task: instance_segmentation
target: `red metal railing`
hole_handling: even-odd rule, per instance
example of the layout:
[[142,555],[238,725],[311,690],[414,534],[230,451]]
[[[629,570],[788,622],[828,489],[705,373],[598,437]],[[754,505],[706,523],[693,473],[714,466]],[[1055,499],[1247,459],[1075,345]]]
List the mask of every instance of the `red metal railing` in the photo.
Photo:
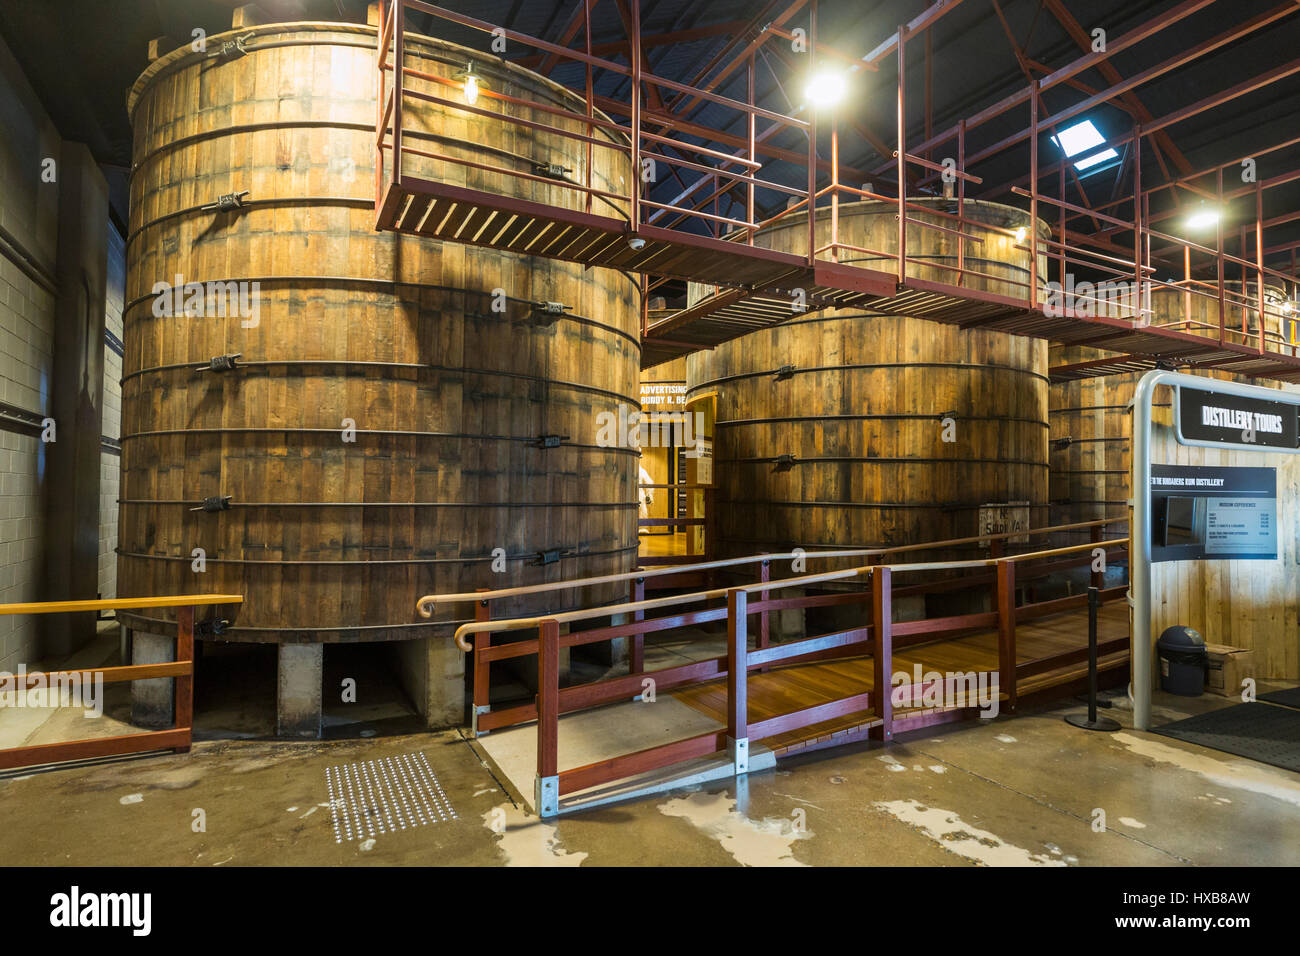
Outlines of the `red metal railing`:
[[[841,161],[841,139],[848,128],[880,147],[886,143],[852,117],[800,107],[785,115],[755,105],[754,57],[768,38],[791,35],[784,26],[798,10],[809,8],[808,44],[816,51],[816,4],[795,0],[705,86],[656,75],[643,61],[638,2],[628,3],[628,65],[593,54],[589,32],[584,50],[551,43],[419,0],[389,0],[381,6],[376,144],[376,203],[390,184],[419,191],[421,181],[406,168],[409,157],[504,175],[580,195],[588,214],[600,203],[616,208],[631,236],[650,226],[683,235],[701,232],[753,248],[756,233],[778,220],[801,215],[808,229],[805,263],[832,262],[848,288],[856,271],[879,273],[844,261],[858,255],[892,263],[895,280],[916,285],[918,268],[942,270],[950,279],[938,285],[959,296],[1015,304],[1034,310],[1055,307],[1047,284],[1066,284],[1073,267],[1100,281],[1127,284],[1122,297],[1081,291],[1068,299],[1062,314],[1083,319],[1105,315],[1166,336],[1187,335],[1215,339],[1219,344],[1294,360],[1298,357],[1294,304],[1298,296],[1294,246],[1290,271],[1265,266],[1264,255],[1287,251],[1265,246],[1265,229],[1300,218],[1296,212],[1265,218],[1266,191],[1300,178],[1300,171],[1278,173],[1238,189],[1224,190],[1225,164],[1155,185],[1141,183],[1142,141],[1174,124],[1300,71],[1298,60],[1105,141],[1091,152],[1123,146],[1132,152],[1133,193],[1096,208],[1069,201],[1067,174],[1077,187],[1076,156],[1042,163],[1038,139],[1089,108],[1290,14],[1287,5],[1238,25],[1143,74],[1049,116],[1041,116],[1041,94],[1201,10],[1209,0],[1188,0],[1111,40],[1104,54],[1088,53],[994,105],[910,147],[907,141],[906,45],[957,3],[936,4],[857,62],[872,71],[890,54],[897,58],[897,106],[891,159],[872,171],[853,169]],[[586,82],[570,108],[483,89],[478,107],[451,99],[460,82],[408,66],[403,52],[408,10],[497,36],[540,53],[550,66],[563,62],[582,65]],[[559,180],[412,146],[402,140],[407,99],[580,143],[587,159],[581,181]],[[1030,168],[1022,181],[986,190],[986,196],[1014,194],[1026,198],[1031,222],[1048,222],[1049,237],[1031,227],[1016,247],[1028,254],[1028,277],[994,276],[969,262],[967,246],[1016,233],[967,216],[967,186],[985,183],[968,168],[1027,141]],[[1255,220],[1240,227],[1238,255],[1227,251],[1222,223],[1212,245],[1156,228],[1172,214],[1150,212],[1151,197],[1168,190],[1212,198],[1219,208],[1254,193]],[[651,198],[638,174],[622,189],[593,186],[591,156],[596,148],[623,155],[634,173],[648,160],[664,166],[683,188],[669,201]],[[892,249],[870,249],[845,240],[840,223],[840,202],[867,199],[896,206],[897,238]],[[1028,107],[1028,123],[1022,130],[968,155],[970,133],[1012,110]],[[909,249],[908,226],[956,238],[956,264],[940,262]],[[805,167],[807,183],[797,186],[761,174],[770,159]],[[594,93],[593,77],[599,72],[618,75],[631,89],[621,101]],[[955,185],[956,213],[921,204],[944,178]],[[1181,316],[1154,323],[1153,295],[1182,296]],[[744,65],[745,100],[717,93],[720,80]],[[773,143],[782,131],[802,133],[807,141],[806,155]],[[707,129],[688,117],[686,108],[703,104],[714,110]],[[759,195],[790,197],[789,208],[763,213]],[[845,181],[869,182],[893,174],[893,194]],[[994,295],[977,287],[980,281],[1007,284],[1014,294]],[[956,151],[955,165],[936,162],[933,157],[945,144]],[[1299,143],[1295,138],[1254,152],[1261,158]],[[829,241],[817,243],[817,219],[829,216]],[[446,97],[410,86],[413,81],[450,91]],[[589,28],[592,0],[584,0],[578,10]],[[829,159],[817,152],[821,134],[829,136]],[[1181,279],[1160,279],[1158,273],[1180,267]],[[1258,316],[1256,329],[1245,320],[1246,306]],[[547,121],[510,114],[516,106]],[[1057,180],[1054,194],[1042,189],[1044,178]],[[1207,322],[1191,306],[1209,305]],[[1055,264],[1054,281],[1039,259]],[[739,124],[743,137],[723,131]]]

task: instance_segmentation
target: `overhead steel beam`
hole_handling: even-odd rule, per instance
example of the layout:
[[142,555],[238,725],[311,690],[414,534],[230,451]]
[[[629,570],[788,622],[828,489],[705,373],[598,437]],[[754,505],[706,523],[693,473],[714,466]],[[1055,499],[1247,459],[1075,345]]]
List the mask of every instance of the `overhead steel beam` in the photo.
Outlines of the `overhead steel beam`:
[[[1088,52],[1039,81],[1040,93],[1068,80],[1114,55],[1181,21],[1190,15],[1213,4],[1217,0],[1186,0],[1175,7],[1145,22],[1122,36],[1109,41],[1104,53]],[[1020,105],[1028,103],[1031,95],[1029,87],[1012,94],[965,120],[966,132]],[[913,152],[919,154],[955,136],[959,128],[955,125],[948,129],[913,147]],[[1030,130],[1026,129],[1016,136],[999,144],[999,150],[1028,138]],[[885,164],[872,172],[879,174],[887,171],[890,164]],[[972,156],[967,165],[976,161]]]
[[[732,35],[737,31],[745,27],[747,21],[733,20],[707,26],[668,31],[663,33],[645,34],[642,38],[642,46],[646,49],[662,46],[693,42],[722,35]],[[591,51],[594,55],[601,56],[622,52],[626,47],[626,41],[619,40],[592,45]],[[510,60],[511,63],[541,72],[541,67],[545,58],[541,55],[532,55]],[[545,56],[560,59],[554,53]],[[576,48],[574,52],[583,52]]]
[[[1091,36],[1068,11],[1060,0],[1044,0],[1044,5],[1082,50],[1087,51],[1091,49],[1092,41]],[[1181,174],[1191,171],[1191,164],[1173,142],[1167,132],[1161,131],[1154,139],[1158,158],[1162,152],[1167,154]],[[1120,96],[1120,100],[1126,103],[1139,123],[1146,124],[1152,120],[1153,116],[1134,92],[1130,90]],[[1104,61],[1098,65],[1098,71],[1109,84],[1118,85],[1123,83],[1123,77],[1110,61]]]
[[[561,37],[557,42],[559,46],[568,47],[582,29],[589,9],[594,9],[600,0],[580,0],[574,12]],[[548,53],[542,61],[538,70],[542,75],[548,75],[559,62],[560,58],[558,54]]]

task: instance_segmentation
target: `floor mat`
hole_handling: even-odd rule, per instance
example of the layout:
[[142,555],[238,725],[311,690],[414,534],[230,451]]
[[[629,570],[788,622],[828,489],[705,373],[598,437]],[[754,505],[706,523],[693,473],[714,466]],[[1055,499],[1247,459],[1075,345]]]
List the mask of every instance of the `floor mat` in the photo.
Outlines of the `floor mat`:
[[1300,709],[1300,686],[1283,690],[1275,691],[1260,695],[1258,699],[1285,706]]
[[1266,703],[1252,702],[1212,711],[1152,729],[1155,733],[1300,773],[1300,711]]

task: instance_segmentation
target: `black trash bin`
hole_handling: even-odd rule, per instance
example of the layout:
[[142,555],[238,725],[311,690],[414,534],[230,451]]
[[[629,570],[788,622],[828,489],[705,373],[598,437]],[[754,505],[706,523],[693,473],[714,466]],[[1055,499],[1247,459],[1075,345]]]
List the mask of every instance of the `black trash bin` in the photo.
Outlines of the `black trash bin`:
[[1163,691],[1182,696],[1200,696],[1204,688],[1208,660],[1204,639],[1196,630],[1182,626],[1174,626],[1164,630],[1157,643],[1161,677],[1161,687]]

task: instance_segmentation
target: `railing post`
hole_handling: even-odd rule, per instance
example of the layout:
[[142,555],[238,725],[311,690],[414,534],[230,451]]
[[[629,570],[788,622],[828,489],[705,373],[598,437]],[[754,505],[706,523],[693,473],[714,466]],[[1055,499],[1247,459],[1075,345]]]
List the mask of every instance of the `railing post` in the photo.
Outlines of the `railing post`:
[[[473,646],[473,693],[471,723],[471,736],[476,737],[488,732],[479,730],[479,716],[490,711],[490,662],[484,653],[491,645],[491,632],[479,632],[474,635]],[[475,614],[476,622],[485,622],[491,619],[490,601],[481,598],[476,604]],[[491,589],[479,588],[478,593],[485,593]]]
[[[593,69],[590,60],[592,53],[591,10],[592,0],[583,0],[585,50],[587,59],[584,65],[585,73],[585,99],[587,122],[584,129],[586,136],[590,138],[594,136],[594,127],[592,121],[594,117],[594,100]],[[593,208],[592,179],[593,145],[589,140],[585,145],[585,212],[590,215]],[[633,168],[635,173],[638,167],[635,162]]]
[[188,739],[185,745],[174,748],[174,753],[185,753],[190,751],[191,747],[188,741],[192,741],[193,706],[194,627],[196,611],[194,606],[179,607],[177,614],[177,639],[175,661],[190,661],[191,674],[176,677],[173,683],[175,728],[186,730]]
[[[807,132],[808,140],[808,161],[807,218],[808,244],[807,259],[809,266],[815,270],[816,249],[815,220],[817,159],[817,140],[818,136],[816,104],[809,103]],[[813,0],[809,18],[808,50],[816,51],[816,2]]]
[[387,0],[380,0],[377,5],[378,18],[377,41],[377,68],[376,93],[377,115],[376,136],[374,148],[374,178],[375,204],[377,210],[382,201],[383,181],[383,141],[386,132],[385,109],[385,97],[386,81],[384,73],[387,53],[384,44],[384,37],[387,12]]
[[873,685],[872,700],[876,713],[881,720],[878,730],[879,740],[886,741],[892,740],[892,581],[891,568],[886,565],[872,568],[872,617],[871,621],[873,632]]
[[404,0],[394,0],[394,26],[392,43],[394,52],[393,75],[393,137],[392,141],[393,163],[393,172],[392,181],[394,186],[400,188],[402,183],[402,105],[404,86]]
[[1031,167],[1030,184],[1030,221],[1029,226],[1030,270],[1030,285],[1028,298],[1031,310],[1038,308],[1038,273],[1037,250],[1038,198],[1038,142],[1039,112],[1039,80],[1035,79],[1031,81],[1031,110],[1030,163]]
[[1007,700],[1005,705],[1007,712],[1014,712],[1016,705],[1016,651],[1015,562],[1010,559],[1002,559],[997,565],[996,602],[999,625],[998,631],[999,691],[1006,694]]
[[641,134],[642,122],[641,106],[642,86],[642,49],[640,39],[640,0],[630,0],[631,14],[631,34],[630,38],[631,77],[632,172],[634,179],[630,189],[630,231],[635,235],[640,225],[640,195],[644,179],[642,173],[642,138]]
[[[766,609],[760,613],[760,626],[757,644],[758,648],[767,648],[770,643],[770,634],[769,613]],[[769,583],[771,579],[770,572],[770,559],[764,559],[761,563],[760,580],[764,583]],[[760,594],[760,601],[766,602],[769,598],[770,592],[764,589]]]
[[[644,671],[644,636],[641,632],[632,636],[629,648],[629,672],[635,674]],[[635,602],[645,601],[645,578],[636,578],[629,589],[629,602]],[[633,621],[645,621],[645,610],[639,610],[633,613]]]
[[[1104,572],[1095,570],[1091,570],[1090,586],[1099,589],[1103,588],[1104,576]],[[1095,544],[1100,543],[1103,539],[1104,526],[1097,525],[1090,529],[1090,541]],[[1089,561],[1095,561],[1095,554]]]
[[559,623],[554,620],[545,620],[539,627],[537,713],[538,719],[537,772],[535,783],[535,807],[540,817],[556,816],[559,810],[558,769],[559,665]]
[[[965,134],[966,122],[964,118],[958,122],[957,141],[958,156],[957,161],[957,167],[960,172],[965,173]],[[959,287],[964,285],[965,268],[964,253],[967,236],[963,235],[957,241],[958,266],[957,283]],[[957,188],[958,204],[958,215],[965,218],[965,176],[959,176]],[[928,30],[926,34],[928,43],[930,35]]]
[[896,132],[897,139],[898,211],[897,234],[898,247],[897,260],[897,282],[901,287],[906,279],[906,153],[905,100],[905,51],[906,26],[899,26],[897,41],[897,56],[898,74]]
[[[1223,218],[1220,214],[1216,219],[1216,253],[1217,275],[1217,295],[1219,307],[1219,343],[1224,344],[1226,337],[1226,310],[1224,285],[1225,279],[1224,245],[1223,232]],[[1216,184],[1217,202],[1216,209],[1223,210],[1223,170],[1221,166],[1217,171]]]
[[1059,167],[1058,187],[1060,204],[1058,220],[1059,260],[1059,279],[1062,291],[1068,287],[1066,279],[1067,271],[1067,261],[1066,247],[1068,242],[1067,237],[1067,221],[1065,205],[1066,197],[1065,164],[1061,163]]
[[1134,198],[1133,202],[1135,275],[1134,310],[1133,321],[1139,324],[1146,324],[1145,317],[1141,311],[1143,300],[1143,279],[1144,275],[1142,250],[1143,230],[1143,205],[1141,171],[1142,156],[1141,151],[1142,130],[1140,124],[1135,123],[1133,131],[1133,178]]
[[[747,102],[751,109],[747,111],[748,145],[746,156],[751,161],[756,160],[756,117],[752,109],[755,104],[755,90],[756,82],[754,53],[750,52],[747,64]],[[750,181],[747,185],[746,220],[749,225],[747,240],[748,245],[753,246],[755,217],[755,191],[754,176],[751,171]]]
[[736,775],[747,774],[749,761],[747,726],[747,665],[748,655],[747,640],[747,593],[739,588],[728,590],[728,666],[727,670],[728,706],[727,749]]
[[838,164],[839,160],[838,127],[837,116],[832,109],[830,113],[831,135],[831,218],[830,234],[831,258],[833,262],[839,262],[839,189]]
[[[1262,355],[1266,350],[1265,311],[1266,307],[1264,290],[1265,286],[1265,276],[1264,271],[1262,225],[1263,220],[1262,209],[1262,181],[1256,180],[1256,212],[1255,235],[1259,330],[1259,338],[1258,351]],[[1279,333],[1283,330],[1279,324]]]

